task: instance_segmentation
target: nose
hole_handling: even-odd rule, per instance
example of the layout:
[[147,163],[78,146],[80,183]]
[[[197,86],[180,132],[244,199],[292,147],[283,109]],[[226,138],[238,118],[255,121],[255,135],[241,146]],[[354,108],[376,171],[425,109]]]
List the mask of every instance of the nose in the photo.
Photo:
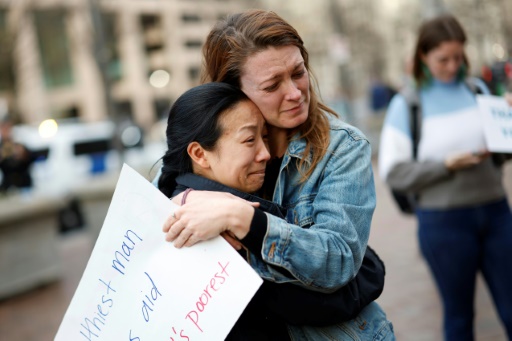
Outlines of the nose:
[[301,92],[294,81],[290,79],[287,86],[287,92],[285,98],[287,100],[293,101],[297,101],[300,100],[301,96]]
[[448,70],[452,73],[457,73],[462,63],[460,61],[456,60],[452,60],[449,64],[448,66]]
[[270,160],[270,154],[264,142],[262,141],[261,141],[258,152],[256,156],[256,160],[257,162],[261,162],[265,161],[265,162]]

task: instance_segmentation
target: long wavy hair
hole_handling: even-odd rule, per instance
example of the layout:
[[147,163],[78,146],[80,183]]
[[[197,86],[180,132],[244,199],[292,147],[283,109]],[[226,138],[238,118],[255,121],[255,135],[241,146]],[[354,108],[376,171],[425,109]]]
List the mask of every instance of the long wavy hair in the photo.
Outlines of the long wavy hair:
[[304,61],[305,67],[310,75],[310,81],[309,90],[310,94],[309,113],[307,120],[299,127],[300,136],[306,140],[306,147],[304,156],[300,161],[298,167],[302,174],[301,182],[305,182],[316,166],[326,153],[330,141],[329,134],[329,125],[327,113],[337,116],[335,112],[321,102],[317,93],[318,86],[309,64],[308,53],[301,38],[296,30],[282,18],[272,11],[256,10],[250,10],[227,16],[224,20],[220,20],[211,30],[203,47],[203,66],[201,78],[201,82],[224,82],[241,88],[240,78],[243,67],[248,58],[261,51],[270,47],[295,46],[299,49]]

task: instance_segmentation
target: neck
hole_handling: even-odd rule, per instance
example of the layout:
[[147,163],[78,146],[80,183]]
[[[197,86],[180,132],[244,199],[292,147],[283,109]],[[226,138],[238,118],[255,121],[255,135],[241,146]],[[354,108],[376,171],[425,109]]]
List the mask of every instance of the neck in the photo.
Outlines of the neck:
[[270,153],[272,157],[282,157],[285,153],[289,143],[289,138],[291,131],[288,129],[278,128],[270,126],[268,127],[269,139],[269,143]]

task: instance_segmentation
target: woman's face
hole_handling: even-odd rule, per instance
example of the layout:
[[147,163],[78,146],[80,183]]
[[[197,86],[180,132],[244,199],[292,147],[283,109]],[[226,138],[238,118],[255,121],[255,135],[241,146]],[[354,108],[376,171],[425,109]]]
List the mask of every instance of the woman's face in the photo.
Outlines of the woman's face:
[[436,48],[423,55],[422,58],[423,63],[427,66],[434,78],[443,82],[449,82],[455,79],[464,60],[463,58],[464,54],[464,45],[457,41],[448,41],[442,43]]
[[268,124],[278,128],[293,129],[305,122],[308,116],[310,96],[309,91],[309,76],[304,64],[303,58],[298,47],[291,45],[280,47],[270,47],[249,57],[243,67],[241,75],[241,88],[246,94],[259,108]]
[[267,130],[263,116],[255,104],[250,101],[246,100],[222,115],[220,122],[223,133],[212,151],[204,151],[210,167],[208,178],[244,192],[252,193],[260,189],[263,184],[265,173],[266,164],[270,157],[267,147]]

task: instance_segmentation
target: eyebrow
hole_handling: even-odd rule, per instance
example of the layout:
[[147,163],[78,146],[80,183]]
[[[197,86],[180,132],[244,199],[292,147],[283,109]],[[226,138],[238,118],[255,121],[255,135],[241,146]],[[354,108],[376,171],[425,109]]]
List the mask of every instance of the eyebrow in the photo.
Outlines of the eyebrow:
[[[275,74],[270,77],[262,81],[260,84],[263,84],[269,81],[274,81],[272,80],[279,79],[281,76],[281,74]],[[304,61],[300,61],[293,67],[293,71],[295,71],[304,65]]]
[[257,125],[251,124],[247,124],[249,125],[244,125],[238,128],[237,131],[237,132],[241,132],[246,130],[257,131],[258,127]]

